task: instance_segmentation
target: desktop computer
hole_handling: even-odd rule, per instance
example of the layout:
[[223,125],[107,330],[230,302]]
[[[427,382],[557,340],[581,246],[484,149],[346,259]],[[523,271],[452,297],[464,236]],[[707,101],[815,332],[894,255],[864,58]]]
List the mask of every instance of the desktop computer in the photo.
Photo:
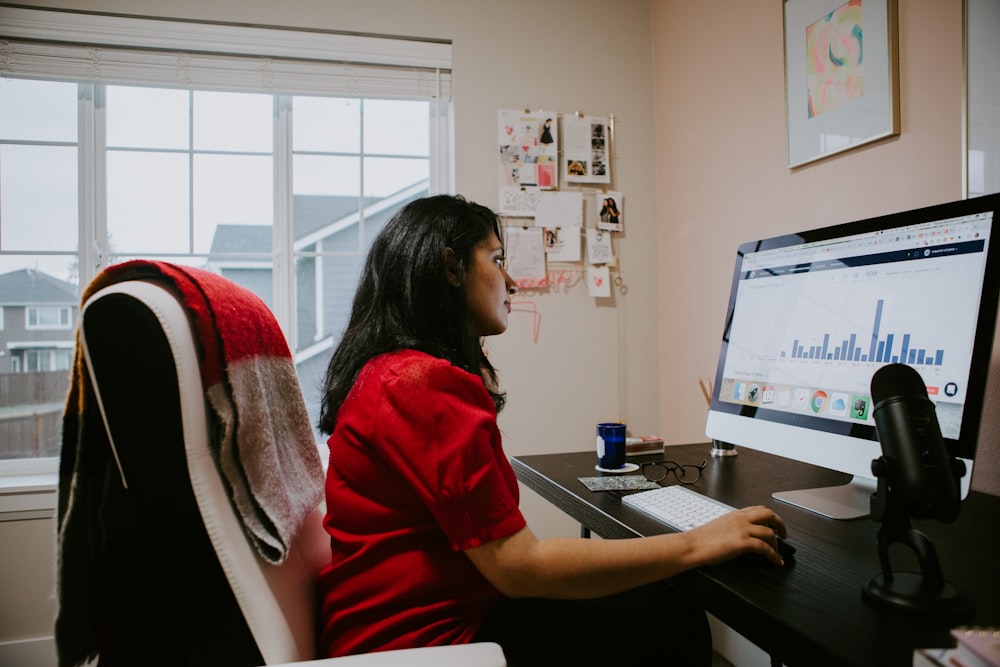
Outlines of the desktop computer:
[[935,410],[949,455],[963,459],[967,471],[960,484],[965,497],[975,456],[995,327],[1000,286],[1000,251],[992,238],[1000,211],[1000,193],[744,243],[738,248],[705,434],[714,440],[759,450],[853,475],[851,483],[836,488],[778,490],[773,497],[833,518],[855,518],[869,514],[869,499],[876,486],[871,462],[881,456],[872,410],[871,379],[877,370],[889,364],[905,364],[919,372]]

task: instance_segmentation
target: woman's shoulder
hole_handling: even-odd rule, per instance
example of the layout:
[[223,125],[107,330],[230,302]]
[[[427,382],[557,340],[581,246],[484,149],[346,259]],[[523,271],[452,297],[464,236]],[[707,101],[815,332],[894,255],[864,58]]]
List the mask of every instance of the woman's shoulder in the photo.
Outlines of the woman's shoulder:
[[392,385],[404,388],[430,388],[445,385],[459,385],[471,382],[482,385],[481,379],[454,365],[449,361],[418,350],[406,349],[383,354],[371,360],[362,372],[368,380],[377,378],[383,386]]
[[369,361],[359,375],[345,404],[353,410],[373,409],[380,414],[384,411],[402,411],[417,420],[436,420],[435,415],[452,414],[466,410],[475,410],[495,417],[495,406],[482,378],[455,366],[447,360],[420,351],[406,350],[382,354]]

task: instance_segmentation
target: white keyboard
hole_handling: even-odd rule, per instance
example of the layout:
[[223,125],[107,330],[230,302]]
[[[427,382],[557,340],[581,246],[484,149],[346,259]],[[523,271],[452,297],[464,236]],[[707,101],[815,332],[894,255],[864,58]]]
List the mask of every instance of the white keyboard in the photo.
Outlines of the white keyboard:
[[623,502],[645,513],[679,531],[686,531],[704,524],[733,510],[733,507],[680,485],[673,485],[623,496]]

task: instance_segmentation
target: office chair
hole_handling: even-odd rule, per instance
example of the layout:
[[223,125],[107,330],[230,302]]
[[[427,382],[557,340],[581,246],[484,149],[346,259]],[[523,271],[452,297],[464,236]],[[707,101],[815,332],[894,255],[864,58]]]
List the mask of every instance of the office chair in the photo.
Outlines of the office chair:
[[106,472],[100,501],[114,517],[113,527],[89,540],[104,550],[86,566],[60,559],[60,578],[85,576],[100,602],[92,622],[100,638],[100,664],[133,665],[211,665],[215,667],[304,664],[337,667],[405,665],[506,665],[498,644],[476,644],[385,652],[316,661],[318,600],[314,576],[329,557],[328,538],[322,526],[322,510],[317,508],[298,532],[280,566],[265,561],[249,541],[209,448],[212,424],[199,368],[198,344],[189,314],[176,293],[156,281],[125,280],[98,290],[82,307],[79,336],[95,409],[103,424],[87,428],[104,429],[108,446],[104,456],[91,452],[76,468]]

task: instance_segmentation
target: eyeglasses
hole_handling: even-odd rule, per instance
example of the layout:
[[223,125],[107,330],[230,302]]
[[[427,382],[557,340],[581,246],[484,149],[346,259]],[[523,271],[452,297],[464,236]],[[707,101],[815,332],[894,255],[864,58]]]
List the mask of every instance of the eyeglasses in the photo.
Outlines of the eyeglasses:
[[694,484],[701,480],[702,474],[708,463],[704,461],[699,465],[687,464],[683,465],[672,461],[643,462],[641,468],[646,479],[653,482],[663,481],[671,472],[678,481],[683,484]]

